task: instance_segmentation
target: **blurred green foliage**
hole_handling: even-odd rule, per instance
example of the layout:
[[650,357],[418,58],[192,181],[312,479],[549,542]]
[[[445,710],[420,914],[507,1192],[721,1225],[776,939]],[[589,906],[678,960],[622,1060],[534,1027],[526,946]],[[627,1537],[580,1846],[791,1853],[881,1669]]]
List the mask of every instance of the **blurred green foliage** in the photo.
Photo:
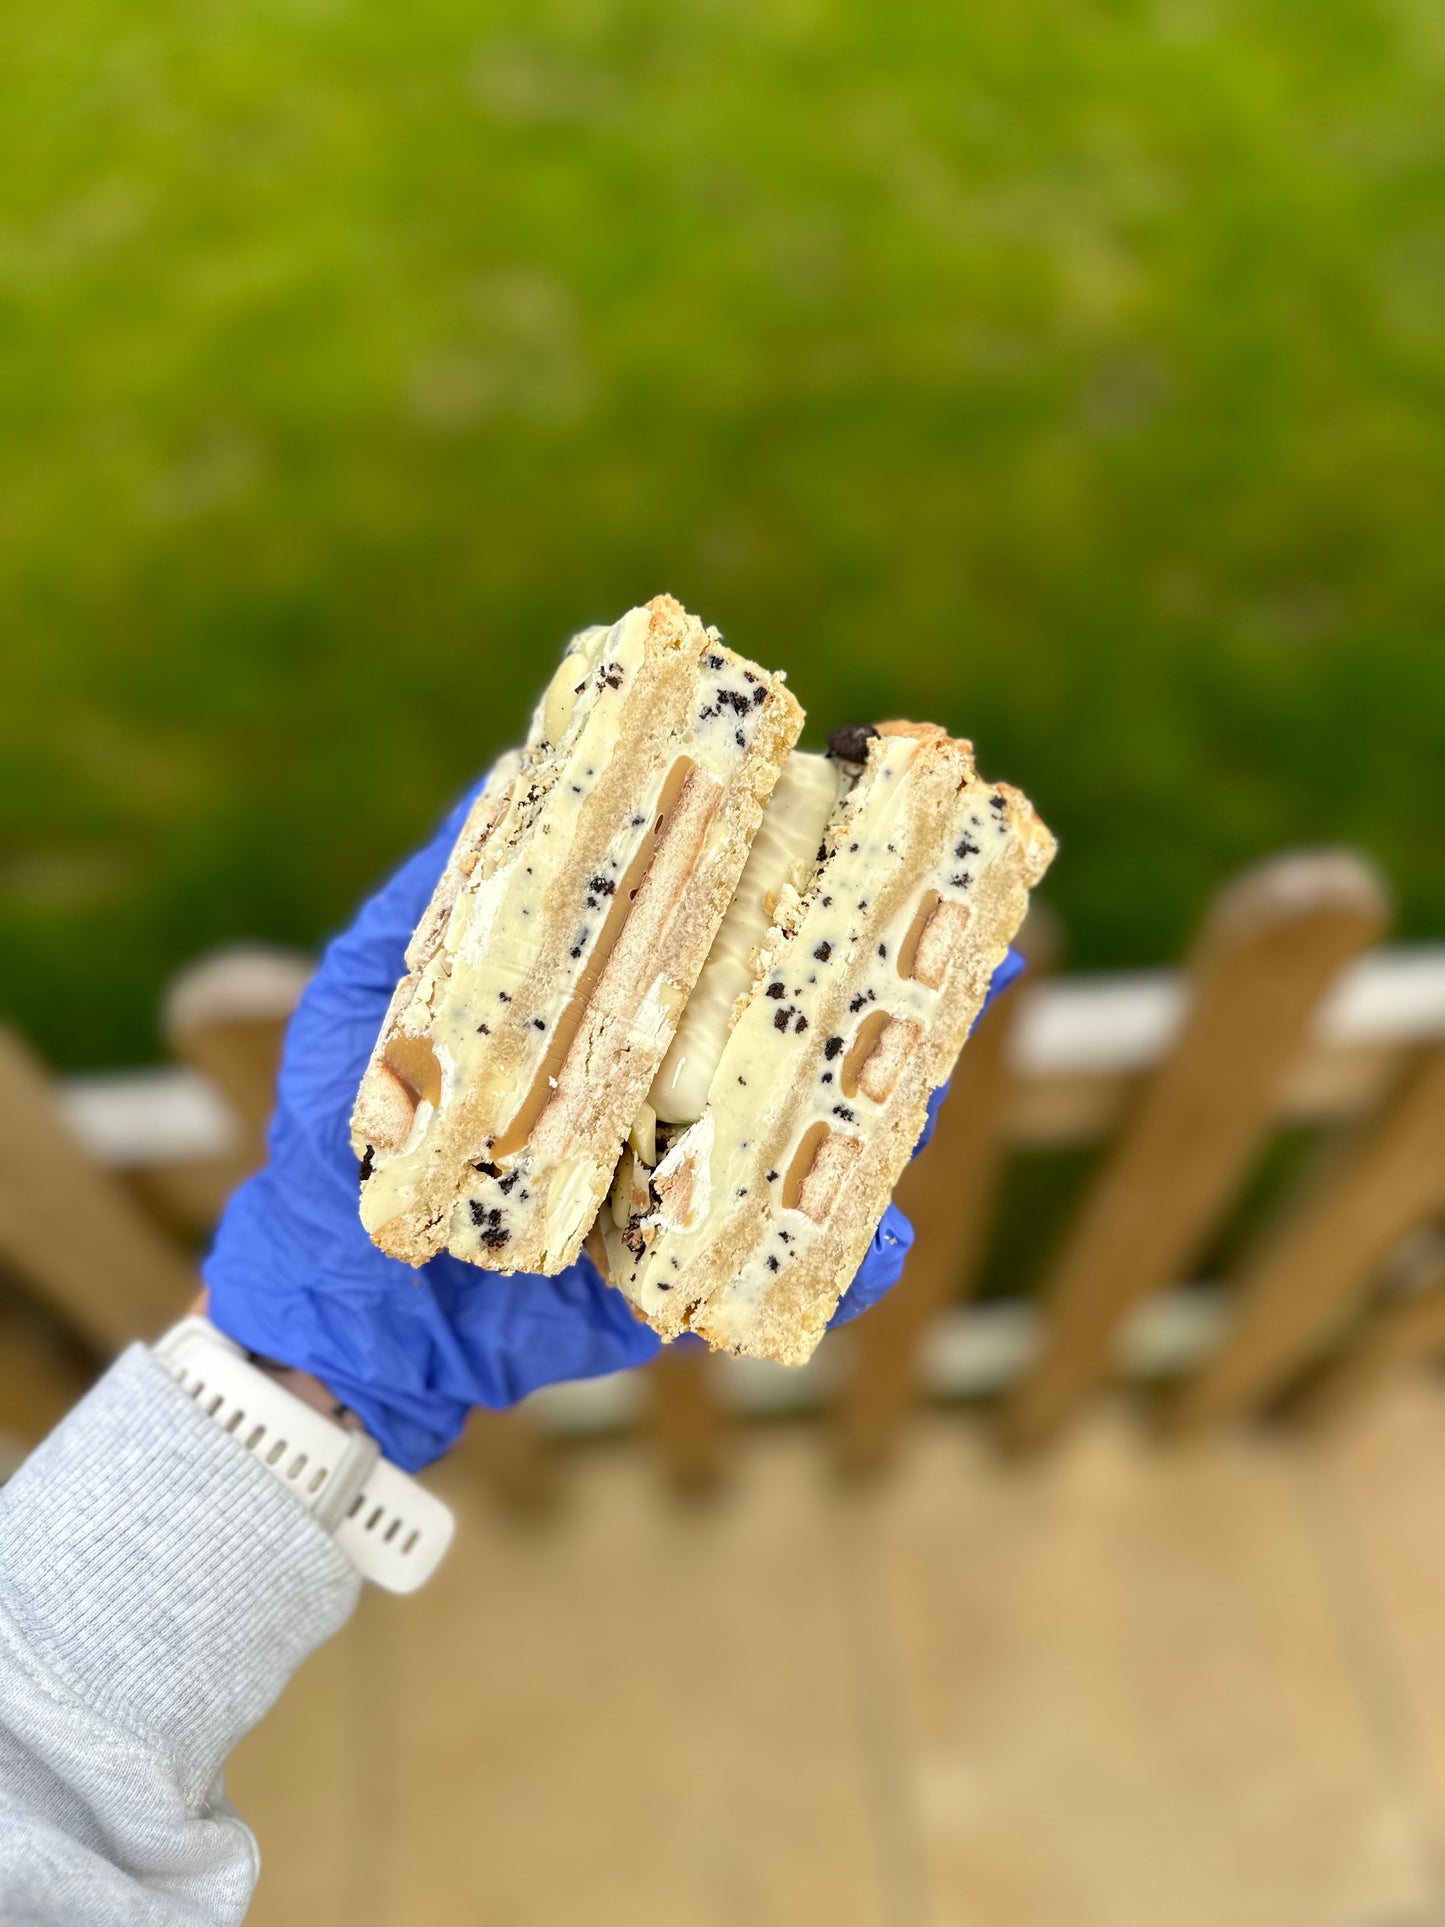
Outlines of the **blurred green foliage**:
[[1440,773],[1445,764],[1445,214],[1445,13],[1436,0],[1029,0],[994,8],[937,0],[408,0],[74,0],[66,8],[7,9],[0,235],[0,1000],[60,1064],[91,1065],[153,1055],[156,992],[177,963],[226,938],[317,942],[520,725],[565,633],[668,586],[747,651],[789,668],[813,727],[885,712],[932,715],[974,735],[986,769],[1027,786],[1065,844],[1050,887],[1078,965],[1173,958],[1220,877],[1280,844],[1350,838],[1377,852],[1400,894],[1406,933],[1445,936]]

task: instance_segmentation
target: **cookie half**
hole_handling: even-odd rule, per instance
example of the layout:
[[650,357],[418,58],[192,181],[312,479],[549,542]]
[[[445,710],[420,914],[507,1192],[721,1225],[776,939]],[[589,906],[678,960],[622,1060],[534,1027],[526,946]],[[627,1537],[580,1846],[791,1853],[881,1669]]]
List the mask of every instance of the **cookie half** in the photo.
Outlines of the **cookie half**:
[[[714,1032],[704,1090],[676,1060],[687,1020],[632,1131],[597,1242],[611,1280],[665,1339],[691,1329],[717,1348],[798,1365],[811,1354],[859,1265],[923,1127],[929,1093],[947,1079],[1056,844],[1021,793],[979,778],[970,746],[934,725],[891,721],[871,730],[837,732],[831,757],[792,757],[778,796],[796,795],[806,769],[819,844],[806,852],[795,836],[785,870],[765,878],[759,871],[773,843],[766,819],[737,897],[739,919],[757,899],[770,918],[751,953],[745,988]],[[746,932],[725,926],[731,976]],[[717,947],[698,985],[701,994],[714,972]]]
[[361,1218],[380,1249],[415,1266],[444,1250],[491,1270],[555,1273],[573,1261],[609,1187],[621,1143],[656,1074],[742,871],[766,801],[802,725],[802,712],[781,681],[729,649],[673,599],[663,595],[612,624],[576,636],[536,710],[526,746],[500,763],[474,804],[406,954],[406,964],[359,1091],[352,1121],[353,1144],[362,1163]]

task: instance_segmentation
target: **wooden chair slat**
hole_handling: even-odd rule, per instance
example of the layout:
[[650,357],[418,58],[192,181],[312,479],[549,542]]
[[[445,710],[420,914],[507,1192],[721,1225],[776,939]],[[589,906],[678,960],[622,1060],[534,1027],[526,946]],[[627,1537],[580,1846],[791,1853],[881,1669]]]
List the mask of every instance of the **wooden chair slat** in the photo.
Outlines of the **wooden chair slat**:
[[93,1360],[46,1307],[23,1302],[17,1296],[0,1303],[0,1478],[11,1469],[5,1461],[12,1453],[17,1458],[47,1435],[83,1395],[94,1375]]
[[694,1343],[668,1345],[646,1369],[648,1395],[647,1426],[673,1485],[685,1495],[699,1496],[720,1483],[727,1422],[715,1389],[709,1353]]
[[[1012,1079],[1006,1095],[1003,1136],[1010,1147],[1046,1149],[1086,1144],[1115,1132],[1137,1102],[1145,1072],[1098,1071],[1074,1074],[1037,1072]],[[1275,1116],[1277,1123],[1317,1124],[1357,1117],[1383,1100],[1413,1058],[1416,1046],[1394,1042],[1339,1048],[1315,1037],[1308,1040],[1280,1089]]]
[[272,1111],[286,1028],[314,968],[310,959],[290,951],[250,946],[220,951],[196,961],[170,982],[162,1006],[162,1028],[175,1056],[218,1086],[244,1129],[246,1149],[241,1160],[247,1171],[258,1167],[264,1156],[264,1138]]
[[493,1411],[479,1408],[472,1413],[457,1452],[462,1461],[474,1467],[503,1510],[515,1517],[538,1515],[550,1506],[556,1495],[555,1462],[551,1452],[534,1424],[517,1410]]
[[1290,855],[1243,874],[1213,904],[1190,965],[1188,1014],[1172,1050],[1146,1082],[1083,1207],[1047,1288],[1048,1319],[1042,1354],[1004,1406],[1001,1439],[1012,1449],[1033,1449],[1058,1434],[1109,1371],[1119,1330],[1127,1314],[1148,1295],[1178,1280],[1231,1200],[1273,1118],[1283,1081],[1303,1048],[1318,1006],[1344,966],[1380,936],[1388,916],[1385,892],[1372,867],[1345,851]]
[[23,1044],[11,1034],[0,1030],[0,1253],[74,1331],[103,1353],[117,1352],[132,1339],[156,1334],[183,1313],[199,1287],[195,1271],[181,1250],[147,1219],[114,1176],[96,1165],[74,1141],[59,1111],[51,1078]]
[[1303,1396],[1293,1402],[1286,1414],[1291,1423],[1304,1428],[1332,1426],[1358,1412],[1397,1373],[1445,1354],[1445,1271],[1445,1267],[1407,1294],[1381,1305],[1346,1349],[1307,1387]]
[[1162,1420],[1171,1431],[1192,1430],[1257,1406],[1278,1392],[1372,1285],[1402,1238],[1445,1207],[1445,1046],[1428,1051],[1395,1099],[1333,1168],[1318,1179],[1242,1268],[1236,1312],[1221,1344],[1163,1408]]

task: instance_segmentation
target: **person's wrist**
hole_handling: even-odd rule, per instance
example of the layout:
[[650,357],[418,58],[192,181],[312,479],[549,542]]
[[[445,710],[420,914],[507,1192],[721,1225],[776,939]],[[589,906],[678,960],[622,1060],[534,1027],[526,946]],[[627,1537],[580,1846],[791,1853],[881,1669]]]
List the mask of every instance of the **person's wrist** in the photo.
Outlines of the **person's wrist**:
[[453,1521],[448,1508],[380,1454],[378,1443],[355,1416],[344,1412],[311,1374],[269,1369],[213,1323],[203,1308],[197,1307],[156,1341],[151,1354],[207,1420],[233,1439],[236,1449],[283,1486],[350,1559],[362,1576],[396,1592],[413,1591],[434,1569],[452,1535]]
[[[354,1411],[335,1396],[313,1373],[247,1349],[246,1355],[249,1362],[307,1405],[347,1429],[364,1429],[362,1420]],[[194,1316],[209,1317],[209,1293],[203,1290],[189,1309]]]
[[255,1353],[247,1353],[250,1362],[307,1405],[346,1428],[363,1429],[360,1417],[340,1400],[313,1374],[302,1369],[289,1366]]

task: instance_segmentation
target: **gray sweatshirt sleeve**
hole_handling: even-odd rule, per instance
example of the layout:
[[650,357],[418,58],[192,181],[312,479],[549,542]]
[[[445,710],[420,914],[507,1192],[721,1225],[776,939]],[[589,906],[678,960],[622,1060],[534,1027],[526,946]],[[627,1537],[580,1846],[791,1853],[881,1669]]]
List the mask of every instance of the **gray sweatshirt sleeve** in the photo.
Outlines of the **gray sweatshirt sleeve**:
[[228,1750],[267,1711],[301,1661],[347,1620],[360,1588],[354,1569],[292,1495],[193,1406],[148,1351],[135,1346],[0,1490],[0,1918],[10,1927],[209,1927],[242,1919],[259,1871],[255,1839],[225,1799],[221,1772]]

